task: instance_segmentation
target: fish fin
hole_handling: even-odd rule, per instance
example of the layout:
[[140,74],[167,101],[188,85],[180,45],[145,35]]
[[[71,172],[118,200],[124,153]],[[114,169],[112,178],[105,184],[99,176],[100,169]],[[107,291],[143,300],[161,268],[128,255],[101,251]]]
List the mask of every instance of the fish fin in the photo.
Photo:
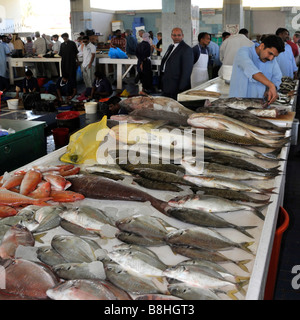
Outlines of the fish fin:
[[41,238],[45,236],[47,233],[40,233],[42,234],[38,234],[34,235],[34,239],[38,242],[44,244],[44,242]]
[[263,215],[261,211],[256,208],[252,208],[254,209],[250,211],[252,212],[258,217],[262,220],[264,221],[265,220],[265,216]]
[[246,268],[246,264],[247,264],[251,261],[250,259],[246,259],[246,260],[235,261],[231,261],[239,267],[244,271],[248,273],[249,273],[249,271],[247,267]]
[[239,292],[238,291],[237,289],[233,289],[235,290],[231,290],[227,292],[227,296],[231,299],[234,300],[238,300],[238,298],[234,295]]
[[237,283],[242,283],[243,286],[249,283],[250,277],[238,276],[236,276],[235,279]]
[[245,230],[256,228],[258,226],[249,226],[243,227],[237,226],[234,228],[247,236],[251,238],[255,238],[250,234]]
[[246,242],[240,243],[239,247],[243,250],[254,255],[254,254],[248,247],[252,245],[253,243],[254,245],[254,241],[252,242]]
[[276,192],[274,192],[274,189],[276,189],[274,186],[273,188],[263,189],[260,190],[264,193],[279,194]]

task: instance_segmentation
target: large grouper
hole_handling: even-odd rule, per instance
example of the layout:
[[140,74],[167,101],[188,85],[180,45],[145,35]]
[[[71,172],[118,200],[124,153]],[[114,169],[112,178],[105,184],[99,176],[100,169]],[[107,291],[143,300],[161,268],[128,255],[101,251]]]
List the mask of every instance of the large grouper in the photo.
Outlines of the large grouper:
[[154,197],[147,193],[125,184],[124,183],[107,178],[90,174],[83,174],[69,177],[68,179],[72,184],[69,190],[82,193],[85,197],[94,199],[105,200],[117,200],[132,201],[145,202],[149,201],[154,208],[161,212],[165,214],[165,210],[168,206],[168,203]]

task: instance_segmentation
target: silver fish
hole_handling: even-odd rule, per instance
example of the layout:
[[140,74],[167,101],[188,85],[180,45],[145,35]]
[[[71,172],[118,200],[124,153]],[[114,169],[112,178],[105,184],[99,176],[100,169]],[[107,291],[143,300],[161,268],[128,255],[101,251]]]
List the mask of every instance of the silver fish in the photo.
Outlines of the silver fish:
[[51,206],[49,207],[43,207],[39,209],[36,211],[34,216],[36,221],[39,223],[38,227],[33,231],[36,233],[46,231],[57,227],[60,225],[61,217],[60,219],[59,213],[63,211],[65,209],[61,206]]
[[120,288],[130,293],[135,294],[154,294],[165,293],[153,280],[151,277],[143,276],[140,274],[131,271],[127,271],[126,268],[116,263],[110,262],[104,262],[107,279],[115,285]]
[[115,234],[115,235],[117,239],[128,244],[138,245],[145,246],[161,246],[165,245],[165,241],[163,239],[159,239],[149,238],[137,235],[137,234],[121,231],[120,231]]
[[123,267],[130,272],[134,272],[146,276],[159,277],[163,277],[163,271],[167,266],[158,259],[144,253],[140,251],[130,250],[124,250],[120,249],[108,253],[107,256],[115,262],[119,264]]
[[164,239],[167,233],[172,230],[176,230],[176,228],[171,226],[162,219],[154,216],[136,215],[121,219],[116,222],[116,225],[120,230],[136,234],[143,237],[149,238],[160,239]]
[[37,258],[42,262],[46,264],[46,265],[53,266],[60,264],[67,263],[67,260],[61,255],[57,252],[50,246],[42,246],[37,249]]
[[216,215],[200,210],[191,209],[185,208],[172,208],[167,211],[167,214],[179,220],[199,226],[205,227],[222,228],[232,228],[237,230],[249,237],[253,238],[253,236],[246,231],[249,229],[257,228],[255,226],[244,226],[246,227],[236,225],[228,222],[224,219]]
[[59,277],[65,279],[65,280],[86,279],[96,279],[105,280],[106,277],[105,274],[102,262],[98,261],[92,261],[94,262],[86,263],[70,263],[60,264],[53,266],[53,270]]
[[263,174],[263,173],[244,170],[237,168],[209,162],[204,162],[202,166],[197,164],[195,160],[191,159],[182,159],[181,165],[185,168],[188,175],[193,175],[195,176],[200,175],[216,177],[221,177],[236,180],[268,180],[275,177],[270,174]]
[[86,167],[85,170],[86,171],[89,173],[98,173],[96,172],[102,173],[117,174],[121,175],[130,176],[130,173],[126,171],[121,169],[117,164],[113,165],[108,165],[94,164],[96,165]]
[[228,288],[240,290],[240,287],[236,284],[224,279],[220,277],[214,276],[203,271],[196,267],[192,266],[174,266],[164,271],[165,276],[178,280],[190,285],[205,289],[218,290],[222,289],[226,287]]
[[54,300],[132,300],[127,293],[111,284],[106,281],[98,280],[92,280],[80,279],[78,280],[70,280],[57,285],[52,288],[47,290],[47,296]]
[[175,231],[169,233],[166,237],[166,243],[171,244],[187,246],[187,245],[198,248],[218,251],[219,250],[227,250],[231,248],[239,248],[249,253],[253,254],[251,250],[248,247],[254,243],[252,242],[248,242],[238,243],[234,242],[227,238],[223,236],[219,233],[210,229],[201,227],[195,227],[187,229],[182,229]]
[[240,181],[232,179],[220,177],[220,176],[214,177],[216,176],[205,176],[203,175],[199,176],[185,175],[183,178],[188,181],[200,187],[216,188],[223,189],[229,189],[237,191],[255,193],[259,194],[272,193],[272,192],[274,188],[266,189],[258,189],[250,185]]
[[178,283],[168,284],[168,289],[171,294],[177,297],[181,298],[185,300],[221,300],[219,296],[212,290],[198,287],[189,285],[185,283],[181,282]]
[[92,231],[101,234],[101,228],[105,225],[109,224],[110,225],[114,225],[110,218],[106,215],[104,211],[100,210],[100,209],[85,205],[80,207],[74,208],[60,212],[59,214],[61,218],[70,222],[78,225],[88,230],[88,231]]
[[79,263],[96,261],[97,258],[94,251],[91,247],[86,241],[81,238],[74,236],[61,235],[57,235],[52,238],[51,245],[55,250],[55,251],[62,255],[68,262],[75,262]]
[[189,195],[176,197],[168,202],[169,206],[172,207],[186,208],[195,209],[201,210],[209,213],[213,213],[232,212],[236,211],[243,210],[249,211],[253,213],[263,220],[264,220],[264,215],[256,208],[246,205],[237,203],[233,201],[219,197],[208,195],[203,195],[198,194],[194,195]]

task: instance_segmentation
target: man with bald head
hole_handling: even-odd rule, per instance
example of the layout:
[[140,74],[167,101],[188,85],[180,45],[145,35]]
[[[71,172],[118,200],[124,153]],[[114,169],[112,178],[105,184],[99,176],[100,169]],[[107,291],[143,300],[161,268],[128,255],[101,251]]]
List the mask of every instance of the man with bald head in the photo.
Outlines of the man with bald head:
[[177,100],[178,93],[185,91],[191,88],[191,75],[193,67],[194,62],[193,49],[183,41],[184,36],[183,32],[181,28],[175,28],[172,30],[171,37],[174,43],[170,45],[161,62],[161,73],[162,95]]

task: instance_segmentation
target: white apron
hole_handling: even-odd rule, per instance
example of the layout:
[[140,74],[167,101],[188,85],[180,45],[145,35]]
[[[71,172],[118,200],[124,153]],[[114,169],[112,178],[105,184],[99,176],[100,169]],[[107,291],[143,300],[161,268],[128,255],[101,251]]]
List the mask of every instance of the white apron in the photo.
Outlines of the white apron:
[[194,64],[191,76],[191,87],[194,88],[209,80],[208,69],[208,63],[209,55],[207,54],[200,53],[200,56],[197,62]]

